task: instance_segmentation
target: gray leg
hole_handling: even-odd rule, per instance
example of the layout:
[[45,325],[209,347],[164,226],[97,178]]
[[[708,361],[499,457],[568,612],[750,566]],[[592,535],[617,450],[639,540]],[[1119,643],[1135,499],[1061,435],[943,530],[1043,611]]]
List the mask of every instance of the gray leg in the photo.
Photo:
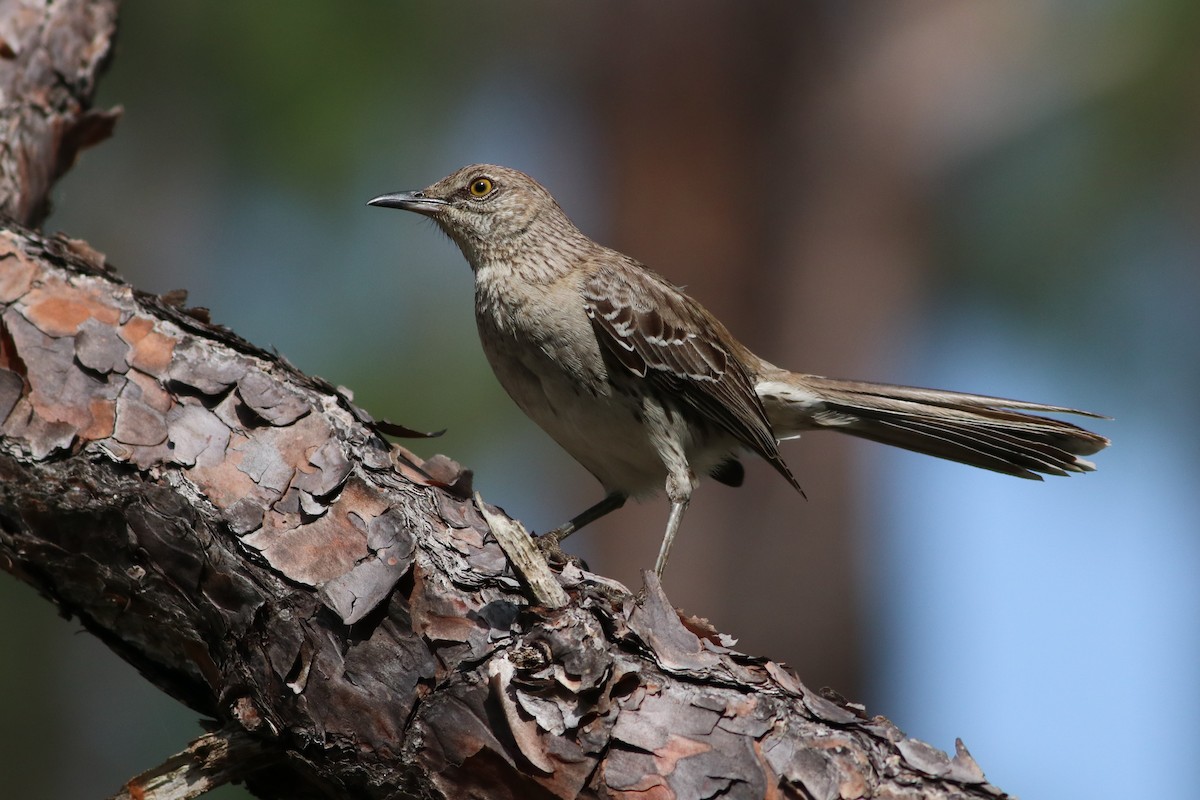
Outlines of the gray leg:
[[680,458],[677,462],[669,465],[675,467],[668,475],[665,488],[667,495],[671,502],[671,509],[664,537],[655,566],[655,572],[661,580],[674,539],[678,532],[683,515],[689,504],[691,495],[697,484],[697,479],[687,463]]
[[683,515],[690,501],[686,499],[681,501],[673,501],[666,530],[655,565],[655,573],[661,580],[675,536],[678,532]]
[[559,543],[570,535],[592,522],[622,507],[628,499],[626,495],[619,493],[612,493],[596,504],[586,510],[558,528],[544,534],[542,538],[547,539],[555,544]]

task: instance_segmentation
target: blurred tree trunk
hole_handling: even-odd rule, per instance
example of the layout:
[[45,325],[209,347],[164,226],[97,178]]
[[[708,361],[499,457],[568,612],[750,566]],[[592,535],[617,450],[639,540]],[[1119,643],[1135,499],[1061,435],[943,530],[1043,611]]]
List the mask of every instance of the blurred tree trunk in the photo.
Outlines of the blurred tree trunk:
[[[679,2],[649,5],[630,3],[605,6],[601,42],[621,41],[621,46],[596,49],[595,91],[609,151],[614,228],[611,243],[687,288],[759,355],[792,370],[863,378],[911,300],[920,243],[908,218],[912,205],[887,142],[892,130],[885,112],[867,119],[854,104],[858,62],[845,59],[842,85],[817,83],[814,64],[836,60],[827,7],[814,3],[710,4],[698,15]],[[681,606],[701,608],[753,649],[766,649],[796,665],[811,681],[857,694],[861,688],[861,600],[857,592],[861,514],[854,504],[868,488],[855,485],[852,442],[816,434],[784,445],[782,453],[810,497],[806,502],[762,464],[749,464],[746,485],[734,491],[709,483],[698,493],[673,556],[669,587]],[[647,503],[611,521],[590,540],[610,564],[622,553],[649,551],[656,543],[633,540],[641,532],[660,529],[666,515],[662,504]],[[666,76],[651,85],[645,75]]]

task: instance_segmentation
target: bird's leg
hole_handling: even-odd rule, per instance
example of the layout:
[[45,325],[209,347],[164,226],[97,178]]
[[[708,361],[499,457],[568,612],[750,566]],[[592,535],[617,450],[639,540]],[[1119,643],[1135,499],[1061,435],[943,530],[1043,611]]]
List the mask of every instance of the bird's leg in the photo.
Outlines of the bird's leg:
[[682,517],[688,505],[688,500],[680,502],[672,502],[670,514],[666,530],[655,565],[655,573],[661,580],[673,542],[678,531]]
[[613,492],[560,527],[544,534],[539,538],[556,545],[573,533],[590,523],[622,507],[627,499],[627,495],[617,492]]
[[683,515],[689,504],[691,495],[698,482],[691,469],[684,463],[682,469],[669,474],[666,483],[666,492],[671,502],[671,509],[665,533],[655,565],[655,573],[661,579],[676,535],[679,529]]

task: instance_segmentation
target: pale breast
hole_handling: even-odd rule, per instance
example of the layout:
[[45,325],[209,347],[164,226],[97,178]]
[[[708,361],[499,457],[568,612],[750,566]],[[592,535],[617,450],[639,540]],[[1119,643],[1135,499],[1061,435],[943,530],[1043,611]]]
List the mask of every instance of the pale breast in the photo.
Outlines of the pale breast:
[[[667,475],[659,450],[651,443],[645,427],[644,384],[632,376],[618,375],[614,384],[577,290],[572,287],[538,291],[504,285],[491,270],[478,270],[476,277],[476,317],[483,349],[501,385],[523,411],[604,485],[607,492],[619,491],[634,497],[661,492]],[[729,436],[685,423],[686,410],[680,408],[677,429],[672,432],[697,473],[704,474],[737,448]]]

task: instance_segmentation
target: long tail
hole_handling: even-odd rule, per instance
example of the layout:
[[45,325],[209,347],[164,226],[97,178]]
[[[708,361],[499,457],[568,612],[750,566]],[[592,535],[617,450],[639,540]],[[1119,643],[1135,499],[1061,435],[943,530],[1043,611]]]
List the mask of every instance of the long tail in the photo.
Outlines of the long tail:
[[801,431],[825,428],[909,450],[1015,476],[1041,480],[1041,474],[1062,475],[1095,470],[1095,464],[1080,457],[1093,454],[1109,445],[1109,439],[1067,422],[1023,412],[1067,413],[1096,418],[1103,416],[1081,410],[994,397],[912,387],[843,380],[792,373],[772,367],[755,386],[779,440],[799,436]]

